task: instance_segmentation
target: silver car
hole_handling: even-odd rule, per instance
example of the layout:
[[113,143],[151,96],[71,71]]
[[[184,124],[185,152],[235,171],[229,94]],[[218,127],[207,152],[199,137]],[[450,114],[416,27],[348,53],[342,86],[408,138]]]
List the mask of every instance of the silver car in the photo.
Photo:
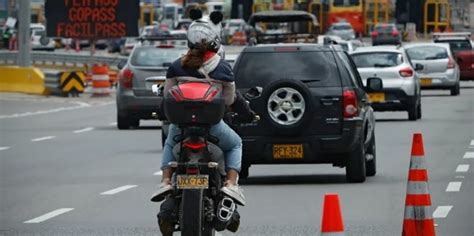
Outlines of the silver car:
[[329,35],[333,35],[341,37],[344,40],[348,40],[355,39],[355,33],[351,24],[347,22],[337,22],[339,23],[335,23],[330,26],[326,34]]
[[409,120],[416,120],[421,118],[421,105],[420,82],[417,74],[414,69],[420,70],[423,66],[419,64],[412,65],[404,49],[396,46],[377,46],[375,47],[362,47],[351,53],[353,60],[356,65],[365,85],[368,78],[373,77],[378,77],[382,79],[383,83],[383,91],[379,93],[368,93],[369,102],[371,103],[375,111],[407,111]]
[[409,59],[414,63],[418,63],[423,65],[423,70],[417,71],[421,79],[421,89],[450,89],[451,95],[459,95],[460,91],[460,72],[459,67],[455,61],[448,44],[434,43],[425,43],[421,44],[413,44],[405,46]]
[[164,83],[168,67],[176,60],[187,52],[187,47],[175,47],[172,45],[156,45],[152,43],[149,45],[143,45],[139,44],[134,48],[125,65],[119,65],[120,69],[116,100],[117,110],[117,127],[120,129],[127,129],[131,127],[138,127],[140,119],[157,119],[158,107],[161,102],[161,97],[155,96],[152,92],[152,85]]

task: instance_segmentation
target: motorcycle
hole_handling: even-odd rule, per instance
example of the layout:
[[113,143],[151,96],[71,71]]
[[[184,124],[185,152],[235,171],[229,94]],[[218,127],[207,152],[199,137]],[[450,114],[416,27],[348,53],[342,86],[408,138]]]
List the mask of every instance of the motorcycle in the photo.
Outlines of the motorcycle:
[[[207,236],[214,235],[216,231],[229,230],[235,232],[239,225],[230,224],[239,218],[237,211],[237,206],[233,199],[223,194],[220,190],[224,186],[225,176],[224,156],[222,150],[217,146],[219,142],[218,138],[211,135],[209,131],[212,125],[216,124],[225,117],[226,111],[221,84],[206,80],[186,77],[170,89],[168,93],[163,94],[164,104],[164,112],[169,122],[178,125],[181,131],[180,135],[173,137],[177,144],[173,149],[176,161],[168,163],[174,170],[172,181],[174,190],[170,197],[174,199],[178,218],[174,231],[181,231],[182,236]],[[253,88],[243,96],[247,99],[255,99],[261,94],[261,88]],[[155,94],[159,94],[161,88],[156,85],[151,88]],[[258,122],[260,117],[256,116],[253,122]]]

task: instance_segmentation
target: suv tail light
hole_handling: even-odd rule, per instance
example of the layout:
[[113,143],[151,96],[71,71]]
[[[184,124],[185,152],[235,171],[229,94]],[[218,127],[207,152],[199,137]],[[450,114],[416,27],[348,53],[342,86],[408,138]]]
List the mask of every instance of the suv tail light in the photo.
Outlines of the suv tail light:
[[413,72],[414,73],[412,69],[410,68],[404,68],[400,70],[399,73],[402,77],[409,77],[413,76]]
[[350,118],[354,117],[358,114],[357,97],[355,91],[351,90],[345,90],[343,93],[343,98],[344,114],[344,118]]
[[454,60],[450,57],[449,58],[447,68],[448,69],[454,69],[455,68],[455,64]]
[[134,75],[132,71],[128,68],[125,68],[122,72],[122,77],[121,75],[120,81],[123,87],[126,88],[132,88],[133,84],[133,79]]
[[376,37],[380,34],[376,31],[373,31],[371,34],[372,37]]

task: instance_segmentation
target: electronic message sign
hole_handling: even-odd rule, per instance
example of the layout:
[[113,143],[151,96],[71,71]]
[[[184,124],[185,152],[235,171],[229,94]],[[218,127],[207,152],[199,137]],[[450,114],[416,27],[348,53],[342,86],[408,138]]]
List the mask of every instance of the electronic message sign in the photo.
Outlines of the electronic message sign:
[[45,12],[47,27],[47,35],[50,37],[57,37],[81,39],[95,39],[118,38],[132,36],[138,36],[139,8],[139,0],[46,0],[45,5]]

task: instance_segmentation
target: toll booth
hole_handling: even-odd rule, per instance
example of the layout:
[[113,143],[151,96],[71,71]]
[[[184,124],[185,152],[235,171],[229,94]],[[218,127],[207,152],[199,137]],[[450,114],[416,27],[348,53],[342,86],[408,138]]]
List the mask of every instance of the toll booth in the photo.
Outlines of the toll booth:
[[392,11],[391,2],[388,0],[366,0],[364,6],[364,22],[365,26],[364,29],[366,34],[370,33],[375,25],[379,23],[389,23],[392,17]]
[[327,22],[323,19],[327,18],[324,10],[324,5],[322,1],[320,0],[315,0],[311,2],[310,2],[308,6],[308,12],[316,16],[317,19],[319,23],[319,32],[324,32],[324,26],[326,23]]
[[155,8],[153,4],[141,3],[140,6],[140,27],[143,27],[148,25],[152,25],[152,24],[155,19]]
[[424,12],[423,29],[425,34],[432,32],[448,32],[452,29],[450,27],[451,15],[451,11],[450,6],[448,0],[427,0],[424,5]]

